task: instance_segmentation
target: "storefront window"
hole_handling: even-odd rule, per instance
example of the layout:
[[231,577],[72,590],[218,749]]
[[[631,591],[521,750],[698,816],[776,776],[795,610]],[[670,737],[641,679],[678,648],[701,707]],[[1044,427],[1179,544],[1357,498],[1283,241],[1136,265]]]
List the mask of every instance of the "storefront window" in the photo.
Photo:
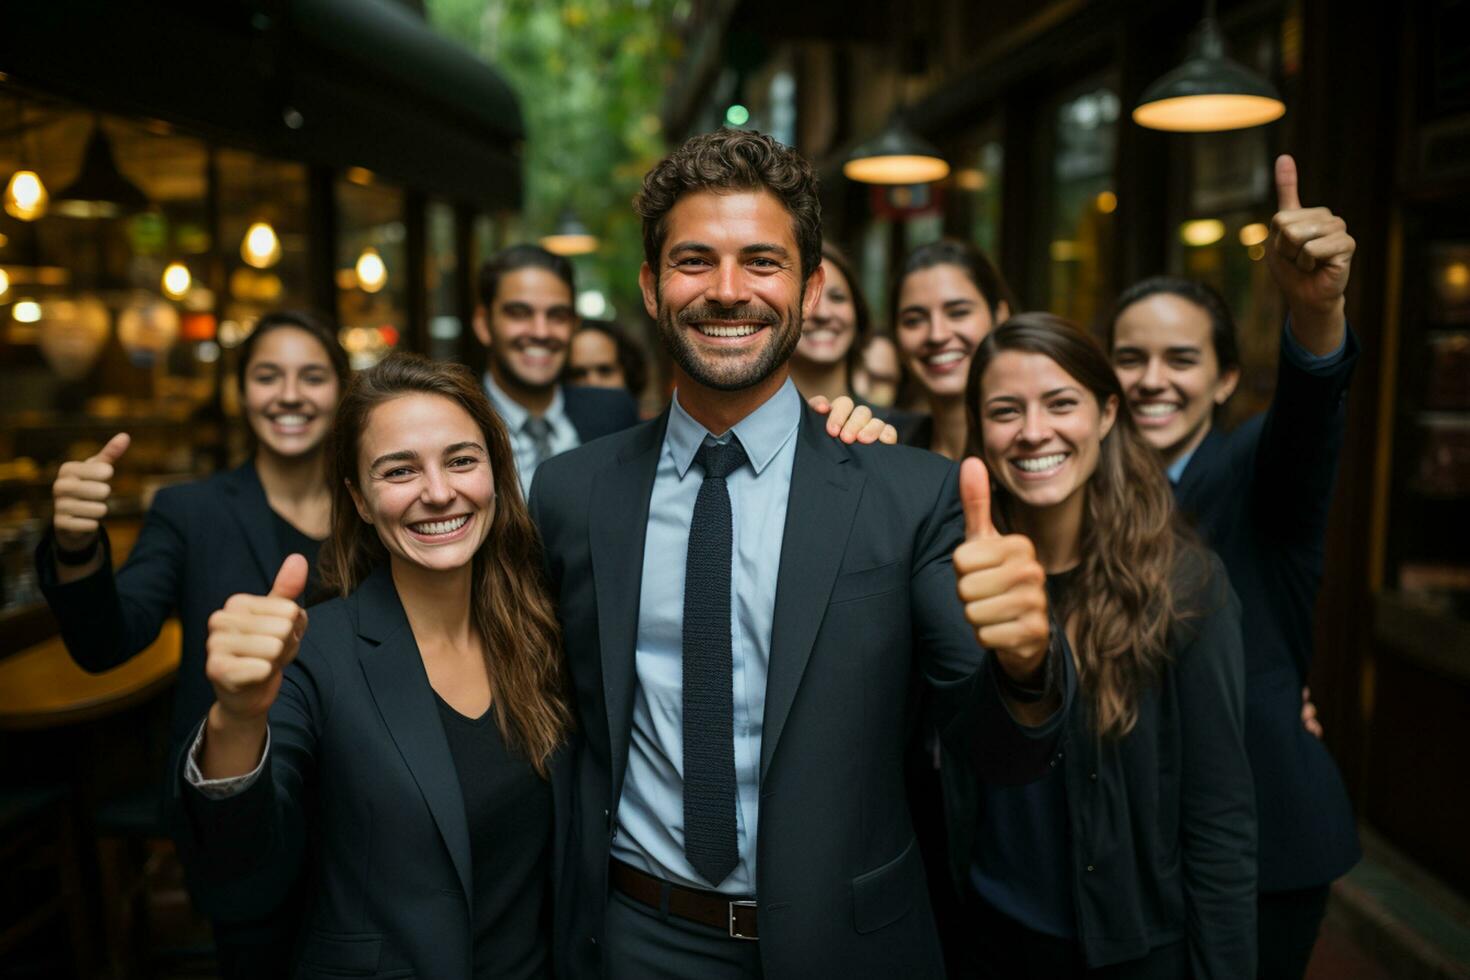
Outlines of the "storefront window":
[[425,285],[428,307],[428,356],[435,359],[454,360],[459,357],[461,333],[469,327],[466,311],[460,310],[458,256],[456,248],[456,218],[453,208],[446,203],[434,201],[426,206],[426,250]]
[[1004,152],[998,123],[992,122],[969,133],[956,143],[949,156],[956,164],[948,184],[951,197],[947,205],[956,220],[952,226],[964,229],[965,237],[993,257],[997,257],[1000,243],[1003,165]]
[[407,323],[406,289],[408,272],[405,244],[404,203],[402,190],[373,181],[370,175],[356,174],[337,182],[338,229],[336,279],[339,321],[343,343],[355,368],[371,367],[399,342]]
[[1044,272],[1033,285],[1041,292],[1031,302],[1088,327],[1107,309],[1116,291],[1114,249],[1116,197],[1114,182],[1115,154],[1121,105],[1113,79],[1095,78],[1064,93],[1050,108],[1049,150],[1052,163],[1046,209],[1048,238],[1040,267]]

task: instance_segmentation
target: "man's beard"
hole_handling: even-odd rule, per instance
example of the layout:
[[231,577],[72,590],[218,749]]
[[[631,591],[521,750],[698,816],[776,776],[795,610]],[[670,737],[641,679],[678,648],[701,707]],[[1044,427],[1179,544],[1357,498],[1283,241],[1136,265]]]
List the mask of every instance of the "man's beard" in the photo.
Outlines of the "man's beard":
[[[660,306],[658,320],[661,336],[674,361],[689,377],[702,386],[721,391],[737,391],[751,388],[769,377],[788,360],[800,340],[801,332],[799,320],[783,319],[771,308],[752,305],[727,308],[709,304],[682,309],[677,318],[683,327],[676,327],[674,315],[664,306]],[[688,335],[688,331],[696,331],[695,320],[732,320],[755,321],[769,327],[771,336],[752,362],[743,361],[744,351],[727,355],[698,348]],[[799,297],[794,310],[801,310]]]

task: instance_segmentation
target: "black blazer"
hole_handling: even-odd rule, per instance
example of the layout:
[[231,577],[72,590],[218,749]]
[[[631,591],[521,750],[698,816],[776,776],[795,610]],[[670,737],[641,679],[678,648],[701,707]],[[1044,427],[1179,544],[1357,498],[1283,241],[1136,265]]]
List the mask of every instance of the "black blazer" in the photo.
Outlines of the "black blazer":
[[[1075,700],[1054,763],[1063,767],[1068,815],[1072,891],[1080,943],[1089,969],[1144,958],[1152,948],[1187,939],[1194,980],[1238,980],[1255,976],[1256,855],[1253,785],[1244,743],[1245,685],[1239,607],[1218,557],[1197,546],[1185,546],[1176,561],[1171,587],[1185,618],[1171,631],[1167,663],[1158,681],[1140,696],[1136,726],[1122,739],[1099,740],[1092,727],[1084,696]],[[960,818],[950,823],[951,875],[961,892],[968,890],[980,805],[973,773],[946,754],[943,778],[950,813]],[[955,944],[973,943],[959,923]]]
[[[982,764],[1033,776],[1043,770],[1063,716],[1029,733],[1014,723],[997,695],[994,659],[978,645],[957,598],[950,554],[964,537],[955,463],[902,447],[844,445],[826,435],[822,420],[803,405],[791,481],[774,614],[761,755],[761,815],[757,847],[760,950],[768,977],[942,977],[944,970],[905,794],[904,751],[917,684],[926,679],[948,717],[971,711],[962,737],[980,750]],[[546,461],[533,484],[530,507],[543,535],[550,581],[557,596],[581,737],[576,760],[577,817],[584,929],[577,946],[578,965],[594,976],[608,890],[609,846],[628,757],[636,679],[634,658],[648,510],[668,412],[660,418]],[[1067,696],[1071,693],[1070,657],[1055,655]]]
[[582,443],[629,428],[639,422],[638,405],[625,390],[563,384],[561,388],[565,410]]
[[1319,375],[1300,369],[1283,353],[1279,360],[1277,386],[1270,410],[1227,433],[1214,428],[1196,450],[1175,489],[1179,506],[1222,560],[1242,604],[1247,696],[1246,740],[1255,779],[1259,821],[1260,889],[1269,893],[1325,885],[1351,868],[1360,856],[1353,813],[1340,774],[1324,745],[1301,726],[1301,688],[1306,683],[1313,649],[1312,617],[1324,563],[1324,538],[1345,426],[1345,394],[1359,352],[1355,337],[1348,332],[1346,356],[1331,372]]
[[[471,850],[463,795],[431,686],[386,564],[377,569],[352,595],[313,607],[300,653],[286,671],[270,716],[270,750],[261,776],[241,795],[210,801],[184,782],[182,752],[174,776],[173,810],[185,828],[181,849],[198,901],[212,917],[226,921],[256,918],[276,908],[302,870],[308,883],[295,962],[297,978],[356,976],[468,980],[472,977]],[[557,907],[553,925],[558,930],[568,891],[560,877],[568,865],[569,781],[564,753],[553,767],[554,826],[549,876]]]
[[73,659],[85,669],[98,673],[123,663],[153,643],[167,617],[178,614],[182,627],[181,663],[174,692],[171,745],[178,746],[215,699],[204,672],[207,619],[234,593],[266,594],[286,556],[279,543],[273,516],[252,462],[201,481],[160,489],[125,564],[114,575],[108,538],[103,530],[104,562],[98,573],[65,585],[58,582],[54,566],[54,538],[48,532],[37,549],[36,565],[41,588],[59,623],[61,635]]

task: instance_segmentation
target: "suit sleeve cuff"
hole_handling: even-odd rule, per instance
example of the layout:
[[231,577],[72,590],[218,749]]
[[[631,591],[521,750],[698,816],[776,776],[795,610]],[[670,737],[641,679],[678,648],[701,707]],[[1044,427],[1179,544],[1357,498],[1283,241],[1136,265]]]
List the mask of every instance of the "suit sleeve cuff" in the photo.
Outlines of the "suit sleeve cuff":
[[1289,313],[1283,331],[1282,356],[1300,369],[1310,373],[1325,373],[1331,371],[1345,358],[1348,345],[1346,331],[1342,341],[1334,351],[1325,355],[1316,355],[1307,350],[1295,337],[1291,328],[1291,319]]
[[200,725],[192,745],[186,756],[184,776],[187,783],[207,799],[217,800],[229,798],[243,793],[255,783],[263,771],[270,748],[270,731],[268,726],[260,761],[252,771],[242,775],[217,779],[205,779],[199,767],[198,762],[203,743],[205,725]]

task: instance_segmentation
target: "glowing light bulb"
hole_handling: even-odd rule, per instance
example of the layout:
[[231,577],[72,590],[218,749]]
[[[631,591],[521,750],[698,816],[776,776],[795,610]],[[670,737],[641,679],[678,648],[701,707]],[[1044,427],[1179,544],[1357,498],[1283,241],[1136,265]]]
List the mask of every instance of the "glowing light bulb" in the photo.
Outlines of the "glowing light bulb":
[[49,201],[49,195],[39,176],[31,170],[19,170],[13,174],[6,188],[4,196],[4,210],[13,217],[23,221],[33,221],[44,215]]
[[252,224],[247,230],[241,245],[242,260],[256,269],[266,269],[277,263],[281,256],[281,246],[278,236],[270,224],[262,221]]
[[1101,213],[1110,214],[1117,210],[1118,200],[1116,194],[1111,191],[1102,191],[1095,197],[1095,207]]
[[162,276],[162,287],[165,294],[170,298],[176,300],[182,299],[188,292],[192,284],[192,277],[187,267],[181,262],[176,261],[169,264],[165,269]]
[[1201,247],[1213,244],[1219,241],[1225,235],[1225,226],[1219,219],[1198,219],[1182,223],[1180,230],[1181,240],[1187,245],[1194,247]]
[[30,299],[24,299],[16,302],[12,310],[12,316],[18,323],[36,323],[41,319],[42,311],[39,303]]
[[9,274],[2,268],[0,268],[0,296],[4,296],[8,292],[10,284]]
[[1238,232],[1240,244],[1249,247],[1259,245],[1265,242],[1269,234],[1267,226],[1263,223],[1256,222],[1243,226]]
[[387,271],[385,263],[375,248],[366,247],[356,261],[355,268],[358,284],[365,292],[376,293],[385,286],[387,278]]

